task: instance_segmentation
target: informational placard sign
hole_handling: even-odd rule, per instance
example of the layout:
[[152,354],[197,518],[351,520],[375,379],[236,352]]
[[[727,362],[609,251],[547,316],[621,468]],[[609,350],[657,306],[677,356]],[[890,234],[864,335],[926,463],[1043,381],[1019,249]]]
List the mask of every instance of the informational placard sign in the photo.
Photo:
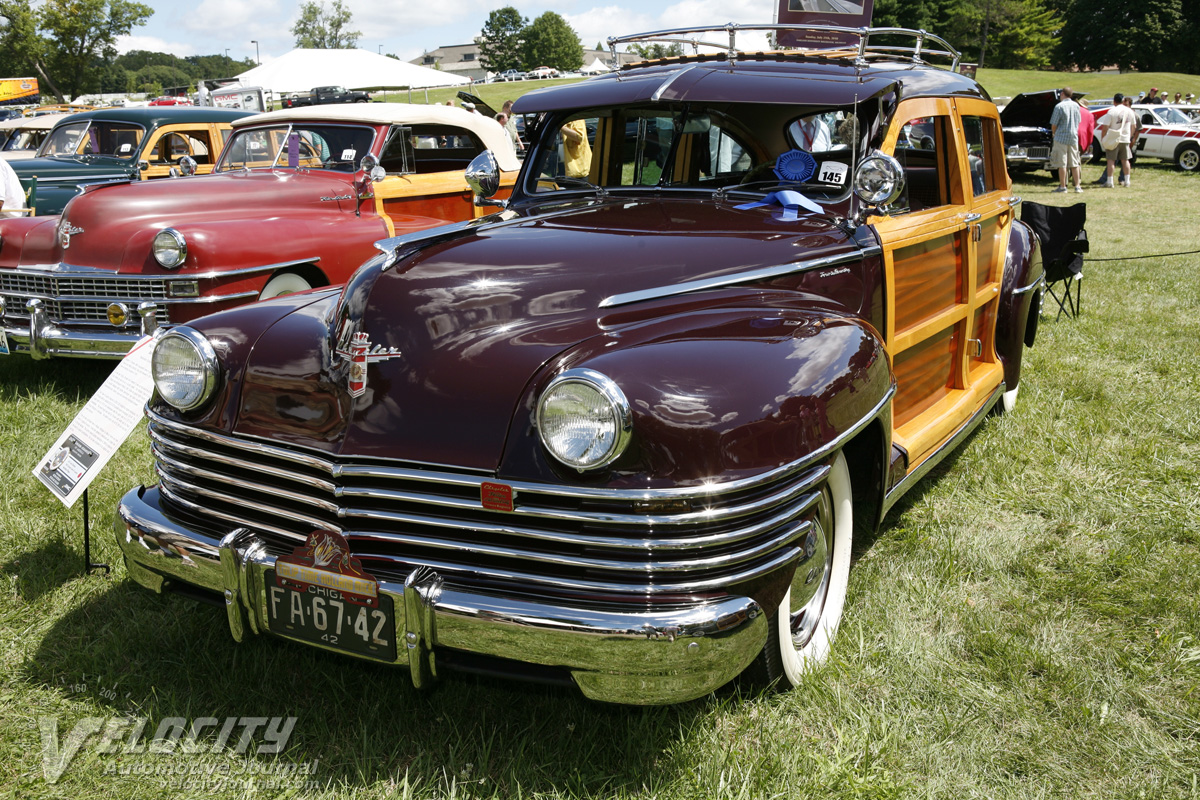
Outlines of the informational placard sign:
[[[869,26],[871,22],[874,0],[777,0],[776,13],[776,22],[780,24],[813,25],[859,28]],[[782,47],[792,47],[808,49],[818,49],[858,44],[858,37],[850,34],[809,30],[780,31],[777,36],[777,44]]]
[[42,459],[32,473],[67,507],[71,507],[142,419],[144,406],[154,391],[150,362],[153,346],[152,337],[143,337],[122,360]]

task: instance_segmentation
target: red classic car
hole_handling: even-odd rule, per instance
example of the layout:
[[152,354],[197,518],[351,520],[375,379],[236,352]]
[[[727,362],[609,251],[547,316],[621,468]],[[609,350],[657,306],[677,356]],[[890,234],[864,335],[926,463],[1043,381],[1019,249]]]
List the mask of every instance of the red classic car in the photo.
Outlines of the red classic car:
[[[496,121],[448,107],[393,104],[368,104],[282,111],[240,118],[212,173],[183,179],[90,186],[68,204],[60,217],[0,220],[0,317],[10,348],[40,358],[54,356],[118,358],[144,333],[262,298],[343,282],[368,257],[376,240],[475,217],[477,211],[461,170],[489,147],[499,153],[510,186],[519,164]],[[186,173],[191,159],[181,154],[179,164]]]
[[[154,590],[183,589],[224,606],[235,639],[262,633],[408,668],[420,687],[458,668],[573,682],[588,697],[623,703],[668,703],[704,695],[742,673],[754,683],[792,687],[829,652],[848,591],[852,535],[878,525],[886,510],[995,408],[1013,408],[1024,346],[1032,344],[1044,280],[1036,238],[1016,217],[996,106],[972,79],[924,62],[958,58],[941,39],[910,30],[908,58],[891,45],[830,52],[743,53],[729,40],[742,26],[619,38],[613,44],[712,36],[722,50],[625,67],[615,74],[522,96],[513,111],[538,121],[510,200],[498,215],[384,241],[344,288],[282,298],[193,321],[158,337],[152,360],[158,391],[148,410],[160,483],[125,494],[115,529],[130,578]],[[496,191],[501,174],[486,153],[467,172],[483,203]]]

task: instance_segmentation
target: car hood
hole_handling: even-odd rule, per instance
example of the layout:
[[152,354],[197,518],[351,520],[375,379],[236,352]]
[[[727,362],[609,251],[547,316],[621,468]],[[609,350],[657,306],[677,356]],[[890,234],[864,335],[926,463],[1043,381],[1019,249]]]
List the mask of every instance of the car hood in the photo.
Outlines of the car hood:
[[[227,400],[224,427],[246,436],[263,437],[343,455],[397,459],[494,471],[502,458],[510,425],[538,376],[586,361],[586,353],[630,344],[631,328],[703,303],[694,295],[602,307],[608,297],[726,276],[857,249],[842,230],[815,216],[784,222],[778,208],[736,209],[706,201],[613,199],[550,212],[506,213],[507,219],[436,237],[388,267],[381,256],[358,271],[333,308],[316,305],[279,321],[258,337],[242,374],[231,381],[242,395]],[[357,333],[370,361],[361,395],[351,393],[350,354]]]
[[[167,227],[178,228],[187,238],[190,226],[203,226],[207,232],[213,222],[242,219],[270,208],[272,220],[288,216],[302,209],[330,210],[335,206],[352,212],[355,204],[352,176],[346,173],[261,170],[139,182],[91,188],[74,198],[64,210],[62,219],[78,232],[72,235],[69,254],[61,251],[55,261],[66,261],[74,265],[124,271],[158,271],[157,266],[148,258],[150,242],[155,233]],[[188,267],[171,273],[178,276],[198,267]],[[211,264],[199,268],[211,269]]]
[[[1031,127],[1050,128],[1050,116],[1058,102],[1058,89],[1019,94],[1014,97],[1000,113],[1002,127]],[[1081,100],[1087,93],[1075,93],[1074,97]]]

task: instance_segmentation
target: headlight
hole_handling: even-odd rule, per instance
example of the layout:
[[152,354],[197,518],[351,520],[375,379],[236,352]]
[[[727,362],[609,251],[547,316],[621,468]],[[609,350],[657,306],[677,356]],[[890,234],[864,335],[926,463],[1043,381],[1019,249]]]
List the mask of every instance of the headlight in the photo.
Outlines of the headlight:
[[581,471],[605,466],[620,456],[628,445],[632,430],[632,414],[628,401],[615,382],[602,374],[588,369],[571,369],[556,377],[545,390],[537,405],[537,426],[542,443],[554,458],[566,465]]
[[177,268],[184,263],[187,253],[187,245],[184,236],[173,228],[167,228],[156,234],[153,240],[152,250],[156,261],[165,268],[172,269]]
[[874,205],[887,205],[894,201],[899,195],[903,187],[903,170],[898,161],[890,156],[877,151],[860,163],[854,175],[853,186],[855,194],[861,201]]
[[176,327],[156,341],[152,359],[152,374],[158,394],[169,404],[183,411],[197,408],[209,399],[217,384],[219,366],[215,351],[207,339],[199,332],[187,327]]

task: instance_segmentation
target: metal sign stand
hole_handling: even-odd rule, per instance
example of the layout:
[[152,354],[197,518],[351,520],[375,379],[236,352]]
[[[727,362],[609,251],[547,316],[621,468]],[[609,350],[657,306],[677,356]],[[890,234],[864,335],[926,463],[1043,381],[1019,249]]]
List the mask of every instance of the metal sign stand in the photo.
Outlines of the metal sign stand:
[[90,522],[88,491],[86,488],[82,494],[83,510],[84,546],[84,574],[86,575],[97,569],[103,569],[105,574],[110,574],[111,569],[108,564],[92,562],[90,552]]

